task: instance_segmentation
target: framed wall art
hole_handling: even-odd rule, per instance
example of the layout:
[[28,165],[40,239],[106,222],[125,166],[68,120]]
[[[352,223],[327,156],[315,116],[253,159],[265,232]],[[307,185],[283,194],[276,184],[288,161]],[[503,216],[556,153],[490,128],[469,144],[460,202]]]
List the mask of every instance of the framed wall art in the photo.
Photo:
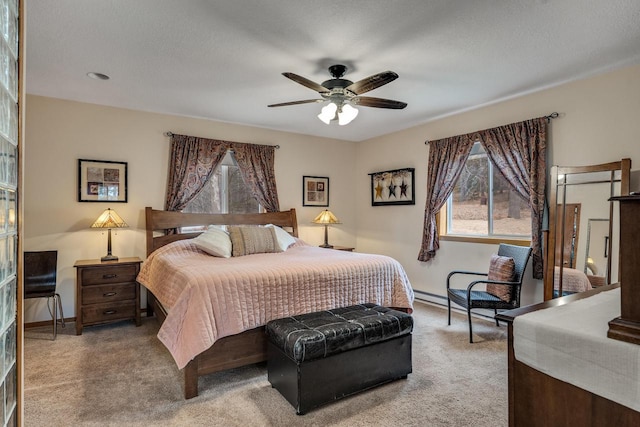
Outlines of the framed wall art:
[[121,162],[98,160],[78,159],[78,202],[127,202],[127,162]]
[[329,177],[303,176],[303,206],[310,206],[329,207]]
[[414,168],[399,169],[368,174],[371,176],[371,198],[372,206],[393,205],[415,205],[415,190],[414,192],[415,183]]

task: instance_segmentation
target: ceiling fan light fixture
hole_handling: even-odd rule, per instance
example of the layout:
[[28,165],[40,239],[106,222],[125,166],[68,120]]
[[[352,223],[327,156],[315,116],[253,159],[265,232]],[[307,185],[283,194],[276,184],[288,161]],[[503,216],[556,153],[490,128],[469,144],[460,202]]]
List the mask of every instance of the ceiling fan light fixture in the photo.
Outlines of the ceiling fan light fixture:
[[317,117],[326,124],[330,124],[331,121],[335,118],[336,112],[338,108],[336,104],[332,102],[327,105],[321,109],[321,112]]
[[344,104],[338,113],[338,121],[339,125],[347,125],[358,116],[359,110],[355,108],[349,104]]
[[359,112],[354,106],[370,107],[392,109],[402,109],[406,107],[406,103],[389,99],[369,97],[361,95],[393,81],[399,77],[394,71],[385,71],[354,82],[342,78],[347,69],[344,65],[337,64],[329,67],[329,71],[333,78],[325,81],[321,85],[306,78],[290,72],[281,73],[286,77],[299,84],[320,93],[321,99],[309,99],[271,104],[267,107],[278,107],[312,103],[320,103],[329,102],[317,117],[326,124],[336,121],[343,126],[348,124],[356,118]]

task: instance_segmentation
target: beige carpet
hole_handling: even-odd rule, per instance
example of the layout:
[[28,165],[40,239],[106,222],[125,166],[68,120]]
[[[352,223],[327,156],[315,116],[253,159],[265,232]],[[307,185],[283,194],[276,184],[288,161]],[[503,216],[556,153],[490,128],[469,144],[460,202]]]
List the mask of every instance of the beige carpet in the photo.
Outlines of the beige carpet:
[[413,372],[409,377],[350,397],[299,416],[284,398],[268,383],[264,364],[213,374],[200,380],[200,396],[187,401],[183,399],[182,376],[169,354],[156,337],[158,326],[156,319],[144,319],[140,328],[128,322],[85,329],[82,336],[74,336],[74,324],[68,324],[55,341],[51,341],[50,328],[28,329],[25,335],[25,426],[293,426],[507,426],[507,373],[506,326],[497,328],[494,323],[474,319],[474,344],[469,344],[466,317],[455,313],[452,326],[447,326],[446,311],[439,307],[416,303],[413,340]]

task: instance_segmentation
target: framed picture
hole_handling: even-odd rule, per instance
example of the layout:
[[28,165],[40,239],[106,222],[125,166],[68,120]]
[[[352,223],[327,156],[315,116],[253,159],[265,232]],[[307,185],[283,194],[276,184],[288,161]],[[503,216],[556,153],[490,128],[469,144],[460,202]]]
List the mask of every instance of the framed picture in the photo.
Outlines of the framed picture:
[[329,177],[303,176],[303,206],[312,206],[329,207]]
[[97,160],[78,159],[78,202],[127,202],[127,162],[121,162]]
[[371,177],[371,198],[372,206],[395,205],[415,205],[415,190],[414,192],[415,183],[414,168],[399,169],[369,174]]

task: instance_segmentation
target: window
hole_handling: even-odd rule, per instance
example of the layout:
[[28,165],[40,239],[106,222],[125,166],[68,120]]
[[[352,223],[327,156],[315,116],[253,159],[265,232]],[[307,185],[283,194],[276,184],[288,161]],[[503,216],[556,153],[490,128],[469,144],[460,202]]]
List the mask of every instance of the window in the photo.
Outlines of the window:
[[526,201],[516,193],[489,159],[482,145],[477,141],[473,147],[469,157],[448,201],[440,216],[440,220],[444,220],[444,227],[441,223],[441,236],[459,236],[465,238],[497,238],[517,240],[529,240],[531,235],[531,210]]
[[227,152],[221,164],[217,167],[212,176],[205,186],[187,206],[181,211],[189,213],[255,213],[260,212],[260,205],[242,179],[239,168],[233,156],[232,152]]

